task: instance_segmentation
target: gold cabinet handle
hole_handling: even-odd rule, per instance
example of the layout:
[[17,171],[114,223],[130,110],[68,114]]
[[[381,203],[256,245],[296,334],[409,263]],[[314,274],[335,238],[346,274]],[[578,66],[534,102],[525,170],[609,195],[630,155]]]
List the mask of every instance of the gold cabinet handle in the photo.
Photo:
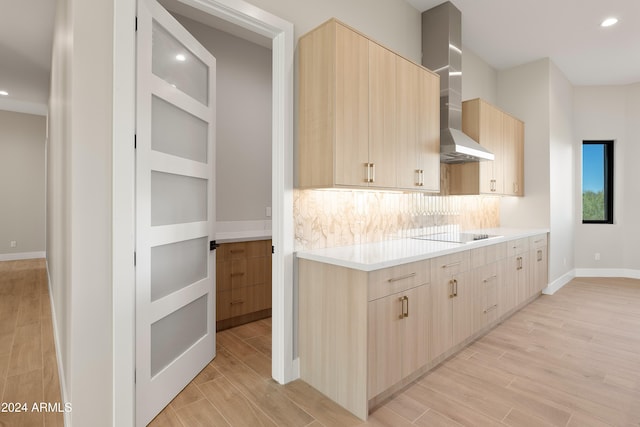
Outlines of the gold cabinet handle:
[[399,297],[399,301],[401,304],[401,314],[399,315],[399,319],[407,318],[409,315],[409,308],[408,297],[406,296],[401,296],[403,297]]
[[538,262],[542,261],[542,250],[538,250],[537,253],[537,260]]
[[416,175],[415,186],[420,186],[422,185],[421,180],[421,171],[420,169],[416,169],[415,172]]
[[370,183],[371,181],[371,176],[370,163],[364,163],[365,170],[366,174],[365,181],[366,183]]
[[485,314],[491,311],[492,311],[497,308],[497,304],[494,304],[494,305],[484,310],[484,312]]
[[392,283],[393,282],[399,281],[410,278],[411,278],[417,275],[416,274],[415,272],[404,275],[388,279],[388,282]]
[[444,269],[460,265],[462,262],[463,261],[459,261],[457,262],[450,263],[448,264],[442,265],[443,270]]
[[453,279],[449,281],[449,282],[450,287],[449,298],[453,298],[454,296],[454,283]]
[[458,284],[457,279],[455,279],[453,280],[454,286],[454,297],[457,297],[458,295]]
[[371,171],[372,169],[371,176],[371,181],[369,182],[374,183],[375,181],[375,163],[371,163]]
[[246,273],[242,272],[238,272],[234,273],[231,273],[231,277],[243,276]]
[[238,300],[234,300],[230,302],[231,305],[235,305],[244,303],[244,300],[240,299],[236,299]]
[[244,253],[245,250],[243,249],[237,249],[233,250],[230,250],[230,253],[234,254],[237,253]]
[[483,280],[483,283],[488,283],[490,281],[497,279],[497,275],[492,275],[494,276],[491,276]]
[[517,257],[516,259],[517,263],[517,268],[515,269],[519,270],[523,269],[523,258],[521,257]]

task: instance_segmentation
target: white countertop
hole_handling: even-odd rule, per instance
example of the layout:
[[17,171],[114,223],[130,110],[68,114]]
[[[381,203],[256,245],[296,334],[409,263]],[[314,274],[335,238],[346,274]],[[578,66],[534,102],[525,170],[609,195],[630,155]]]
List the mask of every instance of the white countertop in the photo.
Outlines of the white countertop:
[[495,228],[494,229],[468,230],[470,232],[501,236],[467,243],[455,243],[421,240],[409,238],[348,246],[310,250],[295,252],[298,258],[321,262],[364,271],[372,271],[458,252],[495,244],[511,240],[547,233],[549,229],[527,229]]

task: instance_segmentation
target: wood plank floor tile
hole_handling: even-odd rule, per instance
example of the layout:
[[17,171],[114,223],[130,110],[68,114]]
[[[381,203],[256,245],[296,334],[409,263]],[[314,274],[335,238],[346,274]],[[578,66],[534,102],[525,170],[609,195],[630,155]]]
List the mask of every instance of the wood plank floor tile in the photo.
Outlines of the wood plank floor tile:
[[163,409],[150,423],[147,427],[185,427],[178,417],[176,413],[170,405]]
[[393,411],[383,406],[375,411],[369,415],[368,421],[361,425],[380,427],[408,427],[414,425]]
[[37,369],[42,369],[41,325],[38,323],[34,323],[25,326],[17,327],[12,348],[8,372],[8,376],[25,373]]
[[263,336],[271,336],[271,327],[265,323],[257,321],[249,323],[229,329],[229,333],[230,332],[238,337],[243,340]]
[[224,427],[231,426],[227,421],[220,413],[208,400],[204,399],[182,408],[176,411],[178,418],[185,427],[206,427],[217,426]]
[[268,416],[252,403],[230,382],[226,378],[222,377],[215,380],[204,383],[199,386],[207,400],[214,406],[231,426],[277,426]]
[[252,355],[258,353],[258,350],[257,350],[229,330],[225,330],[217,333],[216,335],[216,339],[220,345],[226,348],[232,352],[237,357],[241,359],[249,355]]
[[342,426],[346,427],[359,425],[363,422],[352,414],[313,388],[302,380],[297,380],[283,386],[287,397],[318,421],[325,426]]
[[414,423],[415,425],[423,427],[462,427],[462,425],[432,409],[430,409],[418,419]]
[[272,350],[272,344],[271,335],[263,335],[255,337],[244,340],[245,342],[253,347],[261,353],[271,358]]
[[194,378],[193,382],[197,385],[203,384],[203,383],[214,380],[222,376],[222,375],[215,367],[209,364]]
[[172,406],[174,410],[177,410],[184,406],[194,403],[205,398],[204,396],[196,384],[192,381],[170,402],[170,406]]

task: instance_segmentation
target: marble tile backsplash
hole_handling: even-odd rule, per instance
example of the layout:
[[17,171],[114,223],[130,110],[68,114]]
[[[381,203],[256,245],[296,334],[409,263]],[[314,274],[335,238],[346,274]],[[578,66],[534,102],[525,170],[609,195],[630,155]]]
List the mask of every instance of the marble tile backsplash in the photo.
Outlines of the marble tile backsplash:
[[453,226],[463,230],[498,227],[500,199],[494,196],[436,196],[419,193],[405,193],[350,190],[301,190],[295,189],[294,194],[295,250],[300,250],[342,246],[403,238],[427,233],[437,228]]

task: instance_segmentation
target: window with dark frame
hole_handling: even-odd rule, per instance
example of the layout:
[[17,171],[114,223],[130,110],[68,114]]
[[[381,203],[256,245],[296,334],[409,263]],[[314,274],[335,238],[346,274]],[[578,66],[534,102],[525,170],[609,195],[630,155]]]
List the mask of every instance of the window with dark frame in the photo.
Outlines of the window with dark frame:
[[614,149],[614,141],[583,141],[582,150],[582,224],[613,224],[613,204]]

